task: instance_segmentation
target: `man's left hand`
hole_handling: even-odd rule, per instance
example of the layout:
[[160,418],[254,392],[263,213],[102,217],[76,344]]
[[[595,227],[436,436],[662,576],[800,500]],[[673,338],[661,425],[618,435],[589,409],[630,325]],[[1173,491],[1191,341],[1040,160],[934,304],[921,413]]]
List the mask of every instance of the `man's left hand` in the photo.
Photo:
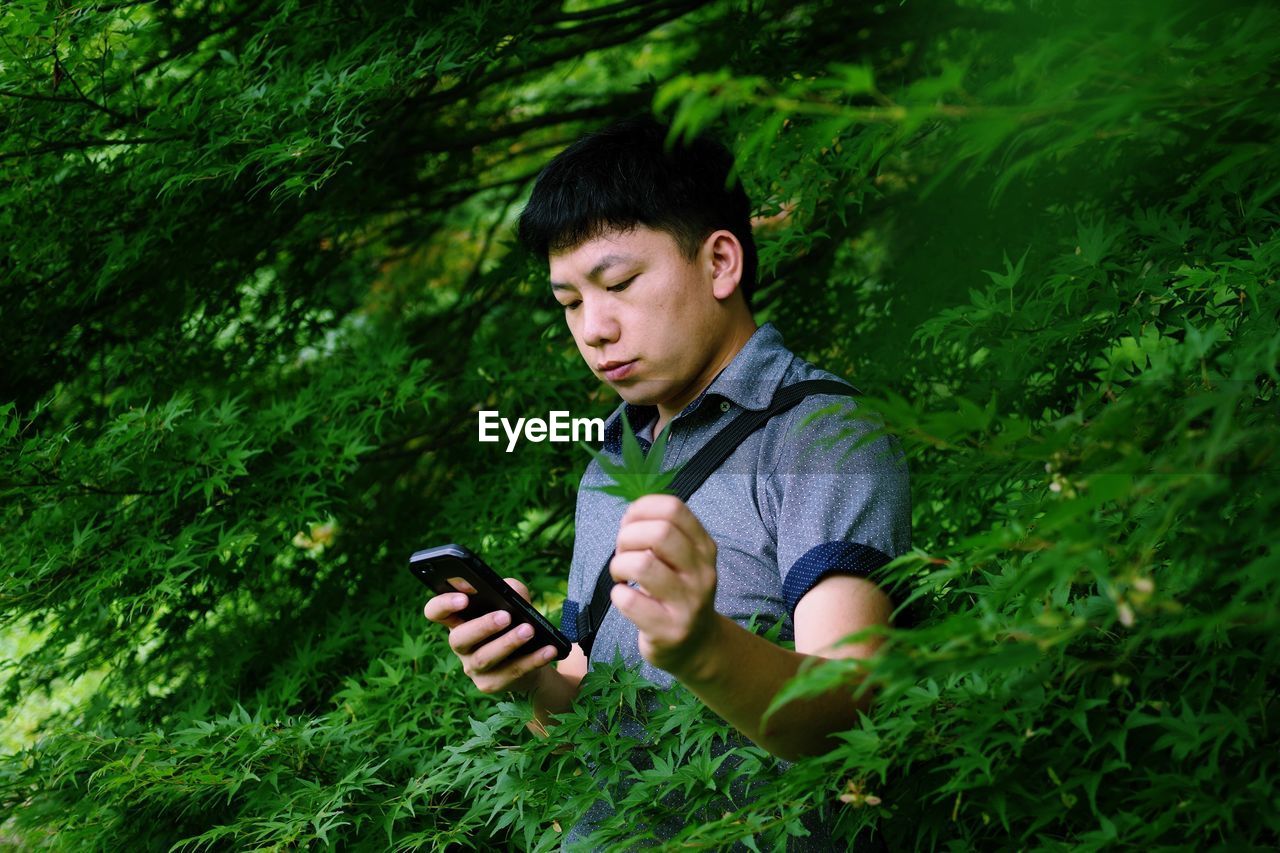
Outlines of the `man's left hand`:
[[[680,677],[681,673],[697,667],[718,624],[714,604],[717,579],[716,567],[717,545],[685,503],[672,495],[647,495],[633,502],[623,516],[616,542],[616,554],[610,564],[610,572],[617,584],[610,593],[613,605],[639,629],[639,651],[646,662]],[[633,580],[639,587],[625,585]]]

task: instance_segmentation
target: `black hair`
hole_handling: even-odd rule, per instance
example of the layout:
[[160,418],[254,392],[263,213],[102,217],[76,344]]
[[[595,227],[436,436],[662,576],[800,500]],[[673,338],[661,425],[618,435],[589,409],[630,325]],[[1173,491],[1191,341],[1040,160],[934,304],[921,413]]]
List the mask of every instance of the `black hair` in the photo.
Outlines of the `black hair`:
[[743,272],[739,287],[748,305],[756,282],[758,258],[752,233],[750,203],[740,179],[727,186],[734,156],[723,144],[703,135],[686,144],[677,139],[669,151],[665,144],[669,127],[646,115],[637,115],[589,133],[568,146],[542,169],[518,222],[517,236],[521,243],[540,258],[571,249],[610,230],[626,231],[639,224],[671,234],[686,259],[693,262],[704,239],[715,230],[727,229],[737,237],[744,250]]

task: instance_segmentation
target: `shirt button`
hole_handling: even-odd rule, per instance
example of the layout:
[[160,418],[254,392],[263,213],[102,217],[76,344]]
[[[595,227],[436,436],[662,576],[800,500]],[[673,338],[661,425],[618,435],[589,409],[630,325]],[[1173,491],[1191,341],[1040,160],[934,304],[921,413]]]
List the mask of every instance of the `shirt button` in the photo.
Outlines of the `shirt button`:
[[727,401],[722,401],[720,405],[720,410],[723,412],[727,412],[731,409],[731,404]]

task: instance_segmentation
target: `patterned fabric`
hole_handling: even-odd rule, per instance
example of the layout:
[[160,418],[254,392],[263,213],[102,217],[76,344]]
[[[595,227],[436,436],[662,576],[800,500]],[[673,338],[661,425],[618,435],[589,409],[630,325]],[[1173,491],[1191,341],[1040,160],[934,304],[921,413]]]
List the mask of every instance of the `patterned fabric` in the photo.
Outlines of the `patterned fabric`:
[[793,615],[798,601],[823,578],[831,574],[847,574],[863,577],[871,577],[875,571],[890,562],[891,558],[881,551],[863,544],[839,541],[823,543],[812,548],[801,556],[787,574],[783,587],[783,595]]

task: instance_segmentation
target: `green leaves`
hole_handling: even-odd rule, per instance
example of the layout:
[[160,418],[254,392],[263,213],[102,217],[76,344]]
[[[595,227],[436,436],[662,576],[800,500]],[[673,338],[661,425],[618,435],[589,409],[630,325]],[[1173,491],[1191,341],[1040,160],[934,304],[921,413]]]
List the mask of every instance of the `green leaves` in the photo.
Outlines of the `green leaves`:
[[629,502],[648,494],[669,493],[669,488],[679,470],[662,471],[663,458],[669,430],[665,427],[654,441],[646,456],[634,434],[624,411],[622,415],[622,437],[621,448],[623,464],[619,465],[583,443],[584,448],[592,455],[612,482],[606,485],[592,487],[599,491],[622,498]]
[[[334,11],[333,4],[223,4],[198,20],[147,4],[9,4],[0,54],[0,274],[6,350],[0,365],[0,647],[7,754],[0,762],[0,811],[17,846],[216,848],[225,846],[438,849],[454,846],[554,850],[592,802],[605,795],[619,811],[595,840],[625,850],[681,788],[690,822],[671,846],[776,848],[804,816],[840,809],[838,845],[878,820],[894,847],[1073,847],[1266,846],[1277,830],[1271,780],[1279,776],[1274,673],[1280,656],[1280,569],[1273,545],[1280,340],[1280,155],[1274,85],[1280,14],[1268,3],[1047,3],[827,4],[819,15],[787,3],[704,5],[685,21],[672,4],[536,12],[510,1],[435,16],[421,4]],[[857,381],[910,453],[914,550],[885,570],[927,611],[919,629],[891,634],[875,658],[806,668],[778,700],[849,685],[864,671],[881,702],[838,737],[832,755],[797,763],[778,781],[769,755],[737,738],[688,692],[652,690],[636,670],[595,666],[552,739],[528,736],[527,708],[473,692],[397,556],[432,541],[475,541],[552,610],[563,595],[581,456],[574,447],[537,443],[499,460],[476,449],[473,406],[531,412],[595,405],[559,313],[536,307],[548,271],[508,248],[510,215],[553,150],[649,92],[683,135],[711,130],[730,144],[759,222],[760,320],[774,320],[800,356]],[[600,459],[612,494],[627,500],[671,488],[663,433],[646,456],[625,422],[622,459]],[[732,782],[751,791],[725,809],[714,798]],[[644,712],[647,743],[618,735]],[[884,802],[841,800],[847,784]]]

